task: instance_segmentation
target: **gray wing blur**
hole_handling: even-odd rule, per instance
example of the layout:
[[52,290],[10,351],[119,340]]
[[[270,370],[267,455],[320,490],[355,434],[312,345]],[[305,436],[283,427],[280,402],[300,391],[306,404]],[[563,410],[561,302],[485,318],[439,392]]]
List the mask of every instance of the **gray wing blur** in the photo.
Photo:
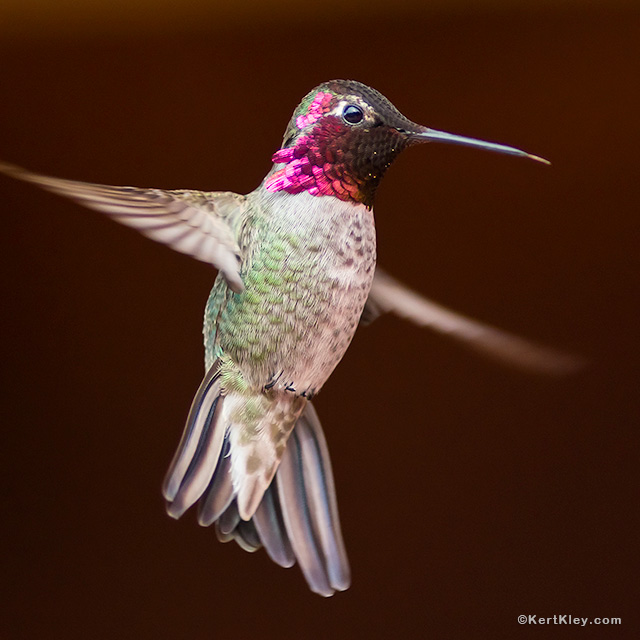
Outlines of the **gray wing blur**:
[[582,359],[529,341],[489,325],[473,320],[425,298],[393,278],[381,270],[377,268],[367,304],[363,313],[363,322],[370,322],[382,313],[391,312],[420,326],[427,327],[456,339],[471,348],[498,361],[532,372],[557,375],[567,374],[577,370],[585,364]]
[[174,191],[140,188],[127,186],[119,187],[68,180],[36,174],[16,166],[0,162],[0,173],[35,184],[44,189],[72,199],[85,206],[106,214],[116,221],[139,230],[143,235],[169,246],[175,250],[215,266],[222,273],[231,289],[239,293],[243,288],[240,273],[240,251],[232,230],[236,219],[244,212],[245,197],[229,192],[210,193],[184,190]]

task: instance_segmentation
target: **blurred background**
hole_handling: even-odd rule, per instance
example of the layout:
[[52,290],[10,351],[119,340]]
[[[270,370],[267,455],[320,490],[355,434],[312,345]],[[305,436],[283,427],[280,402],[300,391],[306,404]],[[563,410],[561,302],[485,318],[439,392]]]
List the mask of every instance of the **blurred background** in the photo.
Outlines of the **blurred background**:
[[486,361],[443,338],[388,316],[359,332],[345,358],[315,402],[329,440],[353,579],[351,590],[325,600],[308,592],[298,567],[286,571],[272,564],[262,550],[251,556],[197,525],[191,511],[177,522],[166,516],[159,489],[202,372],[201,315],[215,272],[63,199],[1,177],[2,235],[3,550],[6,560],[1,638],[489,638],[540,637],[541,630],[517,625],[518,614],[622,617],[622,627],[590,627],[583,637],[638,637],[637,585],[638,351],[638,149],[640,145],[640,10],[636,2],[475,2],[456,0],[425,2],[170,2],[163,0],[65,2],[3,0],[0,17],[0,157],[43,173],[100,183],[249,192],[260,183],[297,101],[317,83],[337,77],[359,79],[385,93],[408,117],[435,128],[517,146],[550,159],[552,167],[477,151],[436,145],[411,149],[401,156],[382,183],[376,203],[380,262],[391,273],[444,305],[525,336],[589,358],[590,366],[573,377],[550,379],[516,372]]

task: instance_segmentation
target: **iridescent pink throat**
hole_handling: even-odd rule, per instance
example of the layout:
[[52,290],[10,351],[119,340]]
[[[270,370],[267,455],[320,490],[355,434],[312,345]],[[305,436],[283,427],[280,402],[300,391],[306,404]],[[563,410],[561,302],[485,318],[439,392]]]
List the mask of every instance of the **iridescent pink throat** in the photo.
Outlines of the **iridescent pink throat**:
[[[284,191],[294,194],[306,191],[315,196],[334,196],[344,201],[363,202],[365,198],[360,185],[348,170],[349,154],[347,150],[347,138],[349,131],[339,118],[334,116],[325,116],[323,122],[314,127],[308,135],[300,137],[293,148],[281,148],[272,157],[272,163],[285,165],[266,180],[265,187],[270,192]],[[297,116],[296,126],[300,129],[315,123],[331,109],[330,104],[334,96],[329,93],[319,92],[309,106],[305,115]]]

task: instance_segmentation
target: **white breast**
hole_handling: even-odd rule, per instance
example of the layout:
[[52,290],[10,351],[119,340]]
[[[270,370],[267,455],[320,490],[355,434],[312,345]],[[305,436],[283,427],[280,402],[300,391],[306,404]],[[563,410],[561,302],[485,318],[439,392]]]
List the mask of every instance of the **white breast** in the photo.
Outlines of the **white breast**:
[[301,298],[295,311],[295,322],[304,330],[294,339],[283,338],[278,350],[279,384],[292,386],[298,392],[316,393],[342,358],[354,334],[369,293],[375,268],[376,254],[376,242],[373,212],[361,204],[342,201],[330,196],[313,196],[307,193],[292,195],[281,192],[273,194],[263,191],[262,210],[270,212],[269,231],[277,236],[281,234],[292,234],[302,239],[302,247],[299,253],[291,256],[291,260],[304,266],[304,275],[299,285]]

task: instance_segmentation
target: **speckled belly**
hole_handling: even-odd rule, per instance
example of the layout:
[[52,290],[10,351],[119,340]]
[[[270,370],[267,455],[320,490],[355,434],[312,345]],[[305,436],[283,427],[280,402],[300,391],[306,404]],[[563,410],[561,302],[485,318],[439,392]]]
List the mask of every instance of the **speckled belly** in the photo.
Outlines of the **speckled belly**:
[[371,211],[349,205],[321,223],[302,229],[286,224],[276,224],[257,233],[254,239],[256,248],[242,273],[246,289],[240,294],[232,294],[219,278],[208,301],[205,317],[205,339],[207,366],[223,353],[236,363],[247,383],[255,389],[271,386],[310,396],[318,391],[343,356],[354,334],[371,286],[375,265],[375,233]]

